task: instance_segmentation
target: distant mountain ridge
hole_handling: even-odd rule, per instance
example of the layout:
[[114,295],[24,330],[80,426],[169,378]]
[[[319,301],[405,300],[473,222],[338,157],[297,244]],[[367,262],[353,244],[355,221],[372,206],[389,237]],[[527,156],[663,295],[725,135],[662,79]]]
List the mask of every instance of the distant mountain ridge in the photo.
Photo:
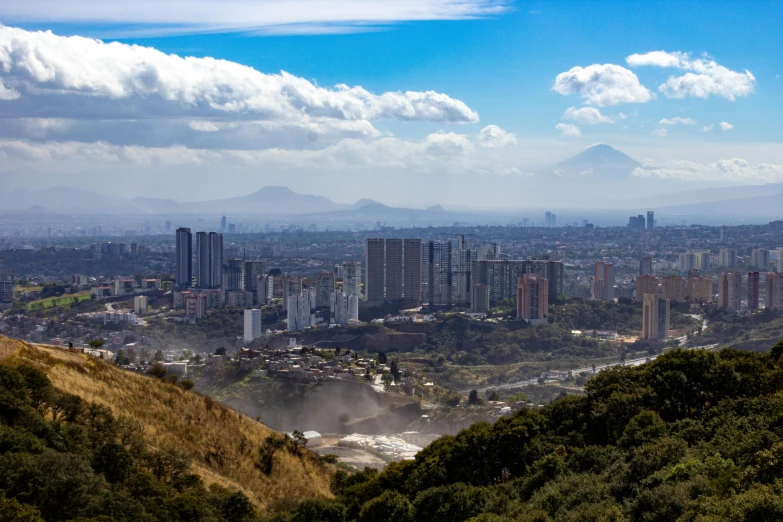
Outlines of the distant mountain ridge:
[[616,178],[620,177],[624,178],[630,176],[634,169],[641,166],[639,162],[607,144],[598,144],[588,148],[580,153],[553,166],[552,171],[560,174],[575,175],[593,175]]

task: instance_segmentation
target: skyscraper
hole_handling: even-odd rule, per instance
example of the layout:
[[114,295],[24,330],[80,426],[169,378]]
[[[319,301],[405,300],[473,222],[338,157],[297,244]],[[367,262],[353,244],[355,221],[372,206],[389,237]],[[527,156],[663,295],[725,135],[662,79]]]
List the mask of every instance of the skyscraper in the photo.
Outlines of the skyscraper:
[[688,252],[686,253],[680,253],[678,257],[678,267],[679,271],[683,274],[687,274],[691,270],[696,269],[696,254]]
[[227,224],[227,219],[225,215],[223,215],[221,219],[221,221],[220,228],[222,232],[226,232]]
[[179,288],[186,288],[192,286],[192,260],[193,256],[192,251],[192,236],[191,229],[182,227],[177,229],[176,234],[176,283]]
[[667,338],[670,322],[670,301],[656,294],[643,294],[643,321],[642,340],[660,340]]
[[783,272],[779,271],[776,273],[770,272],[766,274],[766,296],[765,305],[767,309],[776,310],[783,310]]
[[341,325],[347,324],[351,321],[358,321],[358,296],[351,294],[347,294],[343,291],[335,291],[330,294],[330,323]]
[[232,258],[227,261],[225,268],[223,280],[221,285],[224,290],[231,291],[242,290],[245,288],[244,277],[244,263],[242,259]]
[[751,266],[762,269],[766,269],[769,264],[769,251],[764,248],[753,248],[751,256]]
[[654,216],[654,212],[652,211],[648,211],[647,214],[647,227],[648,231],[653,229],[655,225]]
[[548,309],[548,298],[549,292],[547,279],[541,276],[526,274],[518,278],[517,297],[517,318],[528,320],[541,320],[545,319]]
[[361,295],[361,261],[347,261],[342,263],[342,275],[343,283],[342,288],[345,293],[349,295],[356,295],[358,299]]
[[428,304],[433,307],[450,307],[453,303],[452,270],[452,246],[451,242],[445,242],[429,241],[427,244],[427,251],[426,255],[428,280],[427,285],[428,294],[427,299]]
[[595,263],[595,275],[591,284],[591,298],[594,300],[601,300],[610,301],[614,299],[615,272],[615,268],[613,264],[599,261]]
[[760,277],[759,272],[755,271],[748,272],[748,286],[747,309],[750,310],[759,310],[759,299]]
[[365,292],[367,303],[372,306],[383,305],[385,298],[385,240],[381,238],[372,239],[368,238],[366,241],[366,246],[365,250],[366,262]]
[[197,232],[196,237],[196,273],[197,287],[202,288],[218,288],[222,285],[223,275],[223,238],[222,234],[215,233]]
[[385,301],[390,302],[401,302],[403,298],[403,240],[398,238],[388,238],[385,242]]
[[696,252],[696,264],[695,268],[703,272],[709,272],[711,265],[711,255],[709,251]]
[[261,311],[258,309],[248,309],[244,311],[244,334],[243,338],[245,342],[250,342],[261,336]]
[[645,276],[653,274],[652,256],[644,256],[640,261],[640,275]]
[[664,296],[667,299],[674,302],[684,302],[686,297],[686,281],[680,276],[663,276],[661,284]]
[[329,271],[319,271],[316,275],[316,306],[319,308],[325,308],[330,306],[330,301],[332,293],[335,291],[335,277],[333,273]]
[[270,303],[273,296],[274,284],[274,279],[271,275],[263,274],[258,276],[257,275],[256,290],[256,302],[260,305],[265,305]]
[[736,265],[737,253],[735,249],[727,248],[721,248],[719,252],[719,263],[718,263],[720,267],[731,267]]
[[688,278],[688,289],[687,296],[690,301],[697,302],[712,302],[713,298],[713,281],[708,277],[700,277],[696,275]]
[[244,278],[245,290],[253,292],[257,291],[258,280],[259,276],[266,274],[266,262],[255,260],[246,260],[244,263]]
[[422,300],[422,244],[421,239],[403,239],[404,256],[403,275],[403,282],[404,302],[408,305],[419,305]]
[[741,310],[741,297],[742,275],[740,272],[725,272],[720,274],[719,280],[718,297],[718,305],[722,307],[734,310]]
[[642,301],[644,294],[653,294],[657,295],[657,291],[659,284],[658,278],[651,275],[641,275],[636,277],[635,284],[635,299],[637,302]]
[[454,304],[465,304],[470,302],[472,281],[472,270],[473,262],[478,259],[478,255],[477,251],[472,249],[472,241],[463,235],[459,235],[457,241],[457,250],[452,252],[453,256],[452,261],[452,281],[454,288],[452,294]]
[[311,302],[310,292],[305,291],[291,295],[287,299],[287,327],[288,331],[302,331],[311,325]]
[[537,275],[547,279],[548,283],[548,296],[549,302],[554,302],[558,295],[564,293],[564,262],[547,259],[530,259],[523,261],[523,273]]

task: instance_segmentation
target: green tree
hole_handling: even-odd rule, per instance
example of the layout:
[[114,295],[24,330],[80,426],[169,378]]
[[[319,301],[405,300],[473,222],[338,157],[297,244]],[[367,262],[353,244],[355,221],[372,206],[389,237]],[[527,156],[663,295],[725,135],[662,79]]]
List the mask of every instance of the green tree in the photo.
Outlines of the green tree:
[[413,507],[407,497],[395,491],[386,491],[381,495],[365,503],[362,507],[359,515],[358,522],[385,522],[389,521],[402,522],[412,522],[414,514]]
[[165,379],[167,372],[163,364],[157,362],[151,366],[147,372],[151,376],[158,379]]
[[481,405],[482,403],[481,399],[479,397],[477,390],[476,391],[475,389],[470,391],[468,399],[468,405],[473,406]]

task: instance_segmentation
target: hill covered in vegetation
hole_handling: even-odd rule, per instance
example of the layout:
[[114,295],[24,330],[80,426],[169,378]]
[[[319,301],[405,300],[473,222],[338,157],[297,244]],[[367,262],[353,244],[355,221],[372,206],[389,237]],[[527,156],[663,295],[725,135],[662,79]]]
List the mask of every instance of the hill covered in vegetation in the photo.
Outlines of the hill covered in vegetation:
[[[569,396],[542,408],[522,410],[491,425],[480,422],[454,436],[443,436],[418,454],[415,460],[390,465],[381,473],[371,470],[338,477],[337,497],[328,513],[324,510],[311,520],[478,522],[692,521],[697,522],[783,520],[783,341],[766,354],[725,350],[718,352],[675,350],[639,367],[620,367],[601,372],[587,384],[585,396]],[[295,520],[301,511],[276,515],[274,521]]]
[[171,382],[131,373],[79,352],[36,346],[0,337],[0,519],[19,521],[188,521],[252,521],[286,503],[329,498],[334,468],[303,448],[301,443],[283,436],[229,408]]

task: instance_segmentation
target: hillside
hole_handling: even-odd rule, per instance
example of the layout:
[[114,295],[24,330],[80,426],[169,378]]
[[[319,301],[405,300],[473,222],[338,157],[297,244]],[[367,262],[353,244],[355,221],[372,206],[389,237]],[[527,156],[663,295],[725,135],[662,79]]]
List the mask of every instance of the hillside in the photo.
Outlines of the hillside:
[[79,352],[31,345],[18,341],[0,337],[0,358],[5,368],[19,368],[29,365],[45,373],[57,392],[75,395],[85,402],[105,407],[115,416],[139,424],[146,444],[157,450],[178,450],[191,460],[191,471],[200,477],[206,487],[212,484],[243,492],[261,512],[268,511],[277,504],[329,496],[333,468],[321,463],[310,452],[281,450],[274,452],[272,471],[267,475],[257,464],[268,437],[276,435],[272,430],[209,398],[164,381],[124,371],[100,360],[86,356]]
[[[442,436],[409,461],[389,465],[381,474],[371,469],[352,476],[340,475],[338,493],[343,517],[329,520],[432,522],[559,522],[592,521],[697,522],[783,520],[783,421],[783,341],[766,354],[726,350],[719,352],[674,350],[645,365],[604,370],[586,384],[586,395],[565,397],[539,409],[525,408],[492,424],[476,423],[455,436]],[[296,520],[280,515],[275,520]]]

